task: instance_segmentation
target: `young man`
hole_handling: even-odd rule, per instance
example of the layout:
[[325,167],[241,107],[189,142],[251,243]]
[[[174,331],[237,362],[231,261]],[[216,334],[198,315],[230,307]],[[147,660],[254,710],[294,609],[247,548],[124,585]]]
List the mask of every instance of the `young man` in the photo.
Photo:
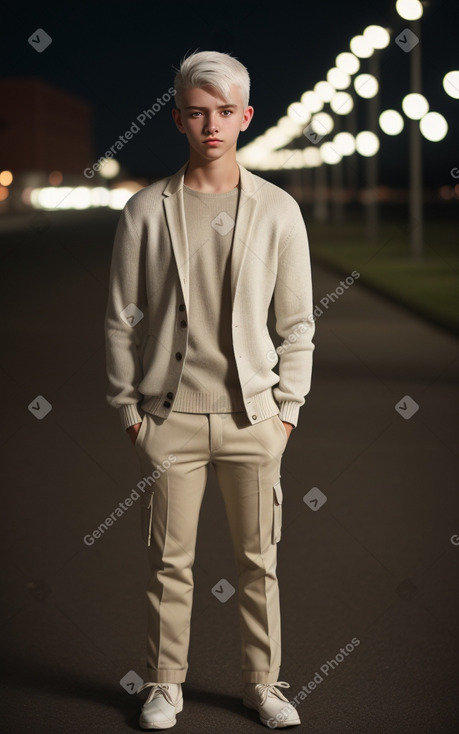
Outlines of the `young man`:
[[[189,160],[177,173],[144,188],[129,200],[121,215],[114,243],[105,325],[109,404],[118,409],[122,425],[132,440],[145,481],[142,499],[142,525],[151,571],[147,592],[147,682],[138,689],[151,688],[139,718],[144,729],[170,729],[183,707],[182,684],[186,678],[193,591],[193,566],[198,520],[210,462],[214,467],[224,500],[238,573],[238,606],[241,629],[241,671],[243,704],[259,712],[261,722],[272,728],[301,723],[296,711],[277,687],[290,687],[278,678],[281,659],[280,609],[276,566],[282,519],[281,459],[310,387],[314,328],[308,238],[299,207],[290,195],[236,163],[236,148],[239,132],[247,130],[255,110],[248,105],[250,80],[246,68],[231,55],[214,52],[198,52],[185,59],[175,77],[174,123],[189,142]],[[268,310],[273,296],[277,333],[283,342],[280,361],[267,327]],[[279,376],[272,370],[279,361]]]

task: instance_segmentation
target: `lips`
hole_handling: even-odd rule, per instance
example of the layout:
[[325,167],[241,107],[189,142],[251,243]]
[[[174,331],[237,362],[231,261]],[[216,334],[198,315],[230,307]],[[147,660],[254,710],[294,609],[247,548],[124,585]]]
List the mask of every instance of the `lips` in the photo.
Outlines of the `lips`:
[[206,143],[212,143],[223,142],[219,139],[208,139],[202,142]]

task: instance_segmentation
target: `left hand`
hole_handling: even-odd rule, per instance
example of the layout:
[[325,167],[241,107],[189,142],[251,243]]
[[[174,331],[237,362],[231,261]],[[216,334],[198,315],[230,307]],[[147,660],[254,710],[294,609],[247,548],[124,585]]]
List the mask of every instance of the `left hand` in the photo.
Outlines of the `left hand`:
[[294,428],[293,424],[283,421],[282,422],[283,424],[287,433],[287,442],[290,437],[290,435],[292,431]]

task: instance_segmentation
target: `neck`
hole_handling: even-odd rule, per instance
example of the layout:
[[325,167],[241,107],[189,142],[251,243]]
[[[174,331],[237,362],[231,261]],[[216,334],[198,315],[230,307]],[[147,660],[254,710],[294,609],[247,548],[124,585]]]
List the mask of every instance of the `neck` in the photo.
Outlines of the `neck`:
[[207,161],[197,160],[190,151],[190,159],[184,177],[184,183],[191,188],[204,192],[211,193],[223,193],[231,190],[238,186],[240,173],[238,165],[235,157],[229,161],[225,160],[224,156],[220,159],[212,161]]

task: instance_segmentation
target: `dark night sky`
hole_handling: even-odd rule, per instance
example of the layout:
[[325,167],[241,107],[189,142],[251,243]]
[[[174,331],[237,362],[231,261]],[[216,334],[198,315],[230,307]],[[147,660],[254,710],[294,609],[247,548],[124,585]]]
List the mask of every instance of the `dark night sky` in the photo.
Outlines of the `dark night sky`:
[[[256,111],[248,131],[240,137],[239,147],[263,132],[285,114],[287,106],[322,79],[338,53],[348,50],[349,38],[362,32],[367,24],[381,24],[398,32],[409,24],[397,17],[394,0],[357,0],[350,3],[332,1],[291,4],[239,1],[221,4],[182,2],[155,3],[137,0],[129,2],[97,2],[59,3],[12,4],[1,15],[2,76],[37,76],[91,102],[94,110],[94,145],[97,158],[124,133],[143,109],[152,105],[173,83],[173,68],[187,52],[197,50],[229,51],[248,67],[252,83],[251,103]],[[424,143],[424,183],[436,185],[451,183],[450,168],[459,166],[459,148],[457,141],[458,101],[447,96],[442,87],[442,77],[447,71],[459,68],[457,31],[459,16],[458,0],[432,0],[426,3],[422,31],[423,87],[432,109],[444,114],[451,129],[442,143]],[[133,175],[162,176],[177,170],[187,158],[187,141],[175,128],[168,103],[119,153],[118,159]],[[381,52],[381,87],[380,108],[394,107],[399,110],[402,97],[409,92],[409,57],[392,42],[389,48]],[[380,157],[381,181],[388,184],[406,184],[408,159],[406,134],[392,139],[382,133],[383,141]],[[40,55],[27,42],[27,38],[40,26],[53,38],[52,44]],[[363,101],[361,127],[366,127]],[[364,59],[360,71],[366,71]]]

